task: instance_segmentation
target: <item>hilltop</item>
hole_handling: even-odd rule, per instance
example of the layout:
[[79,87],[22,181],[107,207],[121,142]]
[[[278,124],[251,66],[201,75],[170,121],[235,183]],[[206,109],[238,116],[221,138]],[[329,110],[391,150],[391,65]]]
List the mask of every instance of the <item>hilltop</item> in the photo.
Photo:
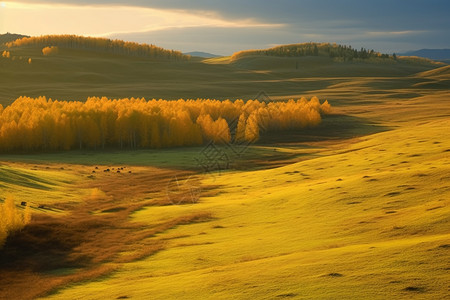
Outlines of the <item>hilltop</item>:
[[431,64],[436,63],[428,59],[417,57],[402,57],[395,54],[391,55],[363,48],[359,50],[355,49],[348,45],[342,45],[326,43],[311,43],[306,43],[283,45],[261,50],[245,50],[234,53],[231,57],[231,61],[237,61],[244,58],[265,57],[274,57],[297,58],[308,57],[325,58],[329,61],[338,62],[359,62],[385,64],[390,64],[398,62],[410,62],[414,59],[413,63],[418,64]]
[[184,60],[189,59],[189,56],[183,55],[180,51],[168,50],[149,44],[142,44],[120,40],[114,40],[103,38],[88,37],[73,35],[43,35],[45,36],[33,37],[26,37],[6,43],[6,46],[11,49],[19,47],[57,47],[65,49],[78,49],[122,55],[139,57],[163,59]]
[[18,34],[7,33],[5,34],[0,34],[0,45],[20,39],[25,37],[29,37],[29,36]]
[[259,50],[246,50],[237,52],[232,55],[231,59],[234,60],[244,57],[253,56],[267,56],[290,57],[318,56],[343,59],[345,61],[350,61],[354,59],[385,58],[389,58],[389,54],[382,54],[373,50],[368,50],[364,48],[360,50],[355,49],[350,46],[326,43],[304,43],[284,45],[276,46],[271,48]]

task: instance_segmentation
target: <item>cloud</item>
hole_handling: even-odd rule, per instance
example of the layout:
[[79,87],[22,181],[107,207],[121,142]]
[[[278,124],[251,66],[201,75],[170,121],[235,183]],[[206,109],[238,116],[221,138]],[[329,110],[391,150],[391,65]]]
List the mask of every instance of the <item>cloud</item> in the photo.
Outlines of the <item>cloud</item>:
[[[49,9],[41,10],[37,15],[31,16],[25,10],[9,19],[0,8],[0,31],[10,31],[28,34],[67,33],[115,37],[149,43],[182,50],[201,50],[224,54],[248,48],[263,48],[276,44],[316,41],[349,44],[357,48],[362,47],[389,52],[419,48],[430,47],[450,47],[450,19],[447,14],[450,9],[450,2],[446,0],[383,0],[371,1],[349,0],[280,0],[276,1],[244,0],[118,0],[21,0],[19,2],[6,2],[7,6],[13,3],[25,5],[45,5]],[[51,15],[51,11],[69,7],[73,14]]]
[[429,31],[423,30],[405,30],[403,31],[372,31],[366,32],[367,35],[372,36],[378,37],[383,36],[398,36],[415,35],[425,33]]
[[284,24],[272,24],[265,22],[259,22],[255,19],[249,18],[238,20],[228,20],[213,12],[201,14],[187,11],[171,10],[155,8],[146,8],[131,6],[103,6],[73,5],[69,4],[61,5],[51,5],[47,3],[32,4],[16,3],[7,3],[3,9],[6,31],[15,32],[32,35],[49,34],[60,34],[67,33],[100,36],[107,36],[117,34],[157,31],[170,29],[202,27],[221,28],[269,28],[282,27]]
[[244,27],[240,28],[226,27],[217,27],[197,26],[199,27],[168,28],[163,30],[131,33],[121,33],[110,35],[111,38],[125,39],[140,42],[154,41],[157,45],[165,48],[176,49],[186,52],[200,50],[222,55],[229,55],[235,52],[243,49],[266,48],[275,40],[281,43],[286,43],[296,39],[295,35],[281,27],[266,28],[260,27]]
[[213,12],[232,20],[249,17],[266,20],[266,22],[295,22],[301,19],[308,21],[317,20],[356,20],[366,22],[373,25],[377,22],[379,27],[407,22],[409,27],[412,22],[419,26],[428,26],[422,22],[417,22],[424,18],[433,23],[439,20],[446,20],[450,7],[450,3],[446,0],[399,0],[395,1],[389,0],[366,1],[356,0],[284,0],[272,1],[250,0],[193,0],[189,1],[183,0],[19,0],[23,3],[39,3],[99,6],[129,6],[176,10],[206,12]]

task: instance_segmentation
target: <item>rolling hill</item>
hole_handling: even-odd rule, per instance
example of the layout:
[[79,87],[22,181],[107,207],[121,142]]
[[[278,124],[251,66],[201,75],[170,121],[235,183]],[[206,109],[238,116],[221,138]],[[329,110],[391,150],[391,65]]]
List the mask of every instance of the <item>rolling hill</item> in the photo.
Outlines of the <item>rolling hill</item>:
[[141,44],[133,42],[129,42],[120,40],[113,40],[105,38],[99,38],[70,35],[43,35],[45,36],[33,37],[26,37],[6,43],[6,45],[9,49],[13,50],[20,47],[25,48],[34,48],[57,47],[63,49],[80,49],[84,51],[92,51],[104,54],[122,55],[132,57],[141,57],[149,59],[187,60],[190,58],[178,51],[165,49],[149,44]]
[[[56,40],[41,40],[33,42],[15,43],[9,46],[0,46],[0,51],[10,51],[11,59],[0,57],[0,75],[3,79],[0,85],[0,104],[5,105],[12,103],[19,96],[37,97],[42,95],[62,100],[75,100],[84,101],[87,97],[94,96],[113,98],[135,97],[177,99],[182,98],[212,98],[221,99],[252,98],[263,90],[273,97],[305,95],[314,95],[317,91],[342,81],[344,77],[387,77],[403,82],[410,76],[420,72],[431,70],[443,65],[427,60],[417,60],[370,59],[345,61],[327,56],[315,56],[287,57],[251,55],[235,59],[223,57],[205,59],[193,57],[189,60],[158,59],[139,54],[139,45],[129,43],[129,52],[106,50],[105,45],[111,42],[101,40],[106,44],[100,47],[94,43],[87,48],[75,45],[59,44]],[[51,56],[43,56],[42,51],[43,46],[60,45],[59,54]],[[160,50],[164,53],[173,53],[169,51]],[[144,45],[142,49],[152,49]],[[27,62],[31,57],[31,65]]]
[[418,76],[427,77],[447,77],[447,79],[450,75],[450,66],[444,66],[439,68],[438,68],[428,71],[423,72],[418,74]]

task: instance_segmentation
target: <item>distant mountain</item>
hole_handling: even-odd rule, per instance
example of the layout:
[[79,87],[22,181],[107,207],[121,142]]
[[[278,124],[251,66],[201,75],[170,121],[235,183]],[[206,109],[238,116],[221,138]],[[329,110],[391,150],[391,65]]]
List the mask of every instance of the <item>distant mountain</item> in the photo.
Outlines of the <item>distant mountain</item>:
[[24,37],[29,37],[29,36],[17,34],[12,34],[8,32],[9,33],[4,34],[0,34],[0,45],[5,44],[3,43],[11,42]]
[[419,50],[414,51],[410,51],[403,53],[399,53],[399,55],[408,56],[415,56],[427,58],[435,60],[449,60],[450,58],[450,49],[421,49]]
[[221,55],[217,55],[209,53],[198,51],[194,51],[192,52],[184,53],[185,55],[198,56],[196,57],[211,58],[218,57]]

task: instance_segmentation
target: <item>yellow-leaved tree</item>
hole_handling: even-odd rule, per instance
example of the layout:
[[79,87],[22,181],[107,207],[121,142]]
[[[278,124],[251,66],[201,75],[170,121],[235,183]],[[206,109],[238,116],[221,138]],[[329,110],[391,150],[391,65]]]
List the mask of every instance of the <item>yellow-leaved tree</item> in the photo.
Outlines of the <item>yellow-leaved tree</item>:
[[[114,99],[91,97],[85,102],[52,100],[44,97],[33,98],[19,97],[15,102],[4,108],[0,104],[0,152],[27,151],[45,151],[79,149],[104,149],[109,147],[134,149],[143,148],[157,148],[187,146],[197,146],[212,141],[221,144],[232,142],[254,142],[267,133],[288,130],[301,130],[316,126],[321,122],[321,116],[331,112],[331,108],[327,101],[321,104],[316,96],[309,101],[305,97],[298,100],[280,101],[267,103],[256,100],[236,100],[235,102],[206,99],[181,99],[176,101],[136,98]],[[231,134],[235,138],[231,142]]]
[[245,130],[245,138],[247,141],[254,142],[258,140],[260,136],[259,131],[259,126],[257,118],[257,115],[254,113],[252,113],[247,120]]
[[8,195],[5,200],[3,204],[0,204],[0,247],[2,247],[6,239],[9,234],[20,230],[31,221],[31,214],[29,206],[26,206],[25,210],[23,213],[18,210],[15,205],[13,196]]
[[245,133],[246,121],[244,113],[241,113],[239,117],[236,129],[235,142],[241,142],[245,141]]
[[59,53],[59,48],[56,46],[46,46],[48,47],[44,47],[42,50],[43,55],[46,56],[55,55]]

